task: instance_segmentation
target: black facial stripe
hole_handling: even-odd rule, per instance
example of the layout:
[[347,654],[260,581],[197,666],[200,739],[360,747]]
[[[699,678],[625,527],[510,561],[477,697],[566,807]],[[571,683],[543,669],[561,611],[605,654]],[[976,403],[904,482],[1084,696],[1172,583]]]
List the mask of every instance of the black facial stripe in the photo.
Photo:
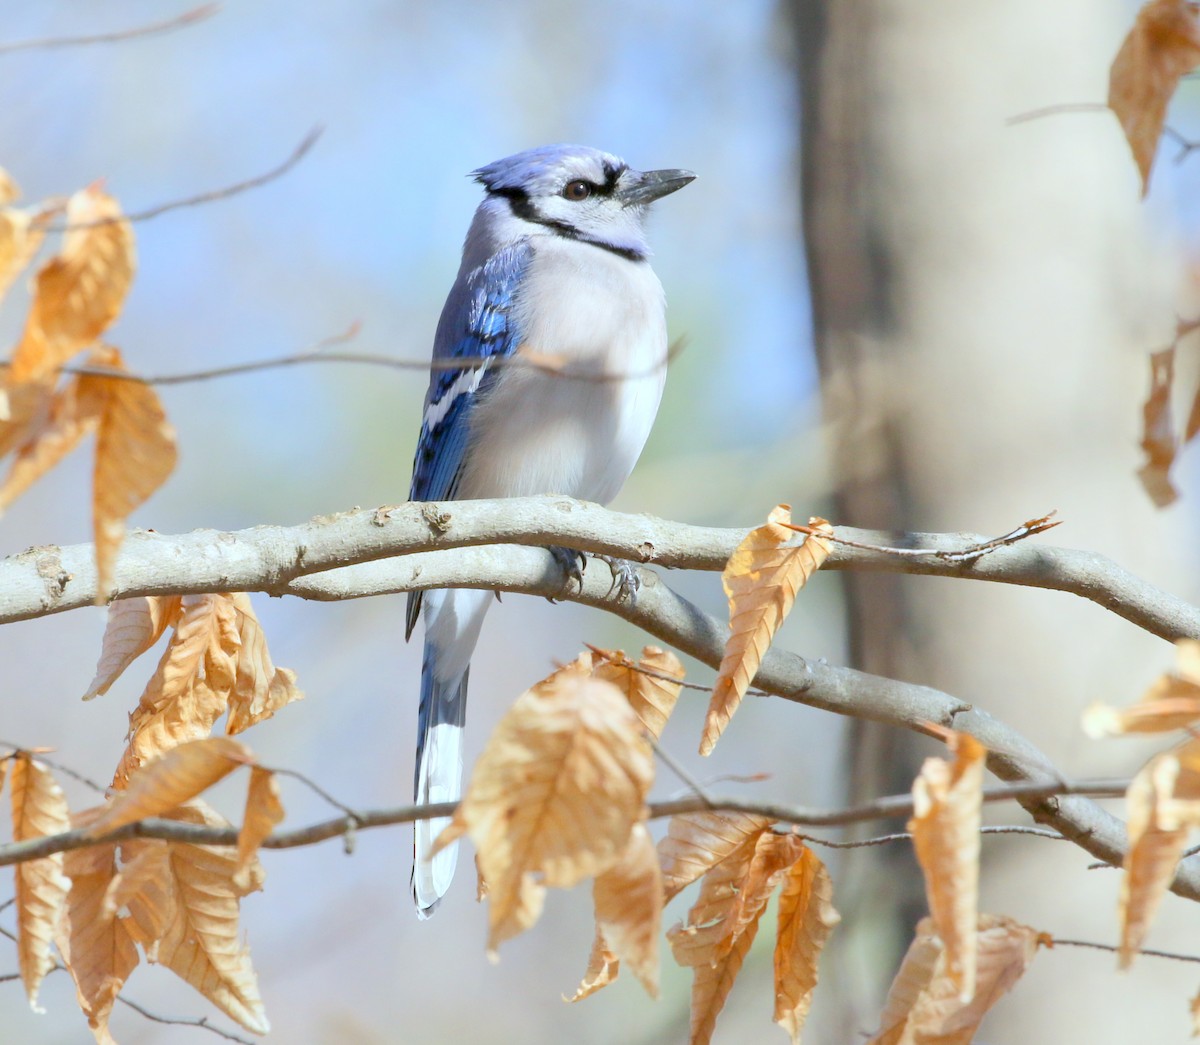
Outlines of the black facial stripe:
[[643,253],[634,249],[614,245],[589,237],[574,226],[562,220],[546,218],[538,213],[526,193],[518,189],[507,189],[500,191],[493,191],[492,194],[507,199],[513,214],[520,219],[541,225],[564,237],[595,246],[632,261],[641,261],[646,258]]
[[596,187],[596,191],[604,195],[611,195],[615,190],[619,179],[626,169],[625,165],[613,165],[606,163],[604,164],[605,181],[603,185]]

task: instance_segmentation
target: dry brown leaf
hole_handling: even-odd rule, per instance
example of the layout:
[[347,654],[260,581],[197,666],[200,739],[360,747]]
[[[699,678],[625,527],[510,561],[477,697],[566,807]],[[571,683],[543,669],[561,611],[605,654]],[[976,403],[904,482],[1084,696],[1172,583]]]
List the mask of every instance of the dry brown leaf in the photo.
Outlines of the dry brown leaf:
[[[93,509],[97,567],[97,602],[104,605],[111,586],[116,554],[125,533],[125,519],[164,483],[175,467],[177,456],[175,432],[167,418],[155,389],[139,381],[120,377],[84,375],[78,381],[82,412],[99,416],[93,489]],[[88,364],[127,373],[118,349],[100,345],[88,356]]]
[[235,609],[229,597],[222,594],[184,595],[172,635],[157,667],[130,719],[129,743],[114,777],[113,786],[125,787],[131,774],[143,763],[182,743],[207,737],[218,718],[226,710],[228,693],[236,679],[236,658],[240,645]]
[[20,197],[21,191],[19,186],[10,173],[0,167],[0,205],[7,205]]
[[[45,223],[35,219],[35,214],[29,211],[5,207],[0,212],[0,300],[4,297],[17,277],[31,261],[43,242],[45,233]],[[0,196],[2,196],[2,185],[0,185]]]
[[983,774],[986,749],[969,734],[950,732],[946,742],[955,755],[953,764],[939,758],[927,758],[913,786],[914,816],[908,824],[925,881],[927,899],[936,930],[945,945],[945,967],[964,1000],[971,998],[975,990],[975,929],[977,917],[979,861]]
[[658,943],[663,904],[662,880],[655,846],[644,824],[633,825],[628,845],[615,864],[596,877],[593,890],[598,940],[631,969],[651,997],[657,998],[659,981],[659,952]]
[[1049,941],[1042,934],[1007,917],[981,914],[977,925],[978,949],[977,988],[973,999],[963,1002],[958,989],[947,974],[944,950],[929,918],[921,919],[915,938],[890,989],[881,1020],[881,1030],[866,1045],[970,1045],[984,1016],[1024,973],[1040,945]]
[[[4,511],[38,479],[53,468],[98,426],[99,419],[80,407],[77,378],[55,392],[48,401],[44,418],[32,430],[14,458],[8,475],[0,489],[0,512]],[[35,396],[39,394],[37,382],[30,386]]]
[[[234,1020],[253,1032],[264,1034],[269,1029],[248,950],[239,939],[239,898],[248,892],[233,882],[238,862],[228,848],[175,842],[167,844],[169,860],[167,877],[153,880],[125,901],[149,960],[168,967]],[[188,823],[228,827],[226,821],[198,800],[174,811],[169,817]],[[261,888],[262,870],[255,860],[249,876],[249,889]],[[162,892],[169,894],[169,902],[163,901]]]
[[1134,733],[1148,733],[1170,731],[1185,728],[1200,718],[1200,641],[1185,639],[1176,643],[1178,667],[1176,673],[1166,673],[1156,679],[1136,704],[1126,708],[1117,708],[1103,704],[1094,704],[1084,712],[1083,729],[1090,736],[1095,738]]
[[252,766],[243,823],[238,839],[238,854],[234,882],[241,888],[249,892],[253,864],[262,843],[283,819],[285,814],[275,773],[258,766]]
[[[797,535],[785,525],[791,522],[789,505],[780,505],[771,511],[767,524],[751,531],[730,557],[721,577],[730,607],[730,633],[706,717],[700,749],[702,756],[710,753],[746,693],[775,634],[792,607],[798,591],[827,558],[832,545],[825,539],[809,535],[799,546],[783,547]],[[826,520],[813,518],[809,524],[825,532],[833,532]]]
[[209,737],[178,745],[159,757],[145,763],[130,777],[126,789],[114,795],[106,813],[98,818],[89,829],[91,837],[98,837],[127,824],[150,817],[164,815],[192,799],[241,766],[254,764],[256,758],[246,746],[227,737]]
[[118,600],[109,605],[101,652],[94,677],[82,699],[87,700],[106,693],[113,683],[135,659],[156,643],[168,627],[177,623],[181,610],[181,598],[177,596],[143,596]]
[[14,382],[9,374],[0,367],[0,457],[5,456],[13,450],[23,446],[32,437],[49,416],[51,406],[54,381],[52,377],[33,379],[22,382]]
[[745,846],[752,850],[758,838],[772,823],[767,817],[735,812],[698,812],[675,816],[670,821],[668,834],[657,846],[663,877],[665,903],[669,901],[690,884],[703,876],[712,868],[728,859]]
[[841,919],[832,902],[832,884],[827,869],[811,850],[805,846],[799,857],[787,870],[779,900],[777,938],[774,957],[775,985],[775,1006],[774,1019],[789,1034],[794,1045],[799,1045],[818,979],[818,966],[820,955],[831,932]]
[[1134,26],[1123,43],[1111,66],[1108,105],[1118,116],[1130,145],[1142,179],[1142,196],[1147,193],[1151,169],[1165,120],[1167,107],[1180,79],[1200,63],[1200,30],[1196,5],[1185,0],[1149,0],[1139,11]]
[[1175,347],[1171,347],[1150,354],[1150,390],[1142,408],[1143,417],[1141,447],[1146,456],[1146,462],[1137,474],[1146,492],[1156,507],[1163,508],[1174,502],[1180,496],[1170,477],[1170,471],[1179,450],[1171,403],[1174,378]]
[[438,837],[439,848],[465,831],[476,845],[479,867],[489,886],[489,951],[531,925],[539,915],[546,886],[567,888],[612,866],[627,845],[633,825],[642,819],[646,795],[653,778],[652,752],[638,719],[614,685],[573,672],[560,672],[523,694],[499,723],[477,763],[464,798],[450,827]]
[[[660,738],[662,730],[674,707],[680,693],[685,672],[682,663],[674,653],[652,645],[643,647],[641,661],[635,664],[621,651],[594,650],[595,660],[592,675],[613,683],[624,693],[646,729],[656,740]],[[646,670],[680,680],[675,682],[651,675]]]
[[576,992],[566,1001],[575,1002],[587,997],[611,983],[617,978],[619,970],[619,959],[607,947],[602,933],[597,929],[586,971]]
[[[42,1013],[36,999],[42,982],[56,962],[51,953],[51,945],[67,897],[68,883],[63,874],[63,856],[59,853],[15,865],[15,905],[19,970],[32,1010]],[[21,750],[12,757],[10,791],[14,842],[62,833],[70,828],[70,817],[64,794],[47,767]]]
[[691,1004],[691,1043],[707,1043],[755,935],[774,886],[804,849],[802,842],[795,836],[762,832],[751,843],[738,847],[727,859],[715,865],[704,877],[698,900],[688,914],[687,924],[675,926],[667,935],[677,964],[694,968]]
[[134,241],[131,226],[121,216],[119,205],[96,185],[74,194],[68,203],[66,217],[71,228],[65,236],[61,252],[45,263],[37,274],[33,301],[23,336],[13,356],[11,374],[18,381],[53,372],[75,354],[95,342],[119,314],[132,281],[135,263]]
[[105,898],[105,907],[114,911],[122,908],[128,908],[127,928],[149,956],[157,940],[163,937],[178,915],[178,896],[172,876],[169,842],[157,839],[133,839],[120,843],[120,850],[123,866],[110,885]]
[[1165,753],[1154,758],[1135,777],[1126,794],[1129,846],[1125,858],[1118,912],[1121,926],[1121,936],[1118,954],[1119,968],[1128,968],[1140,948],[1163,897],[1174,876],[1187,841],[1189,828],[1200,824],[1200,741],[1193,740],[1179,750]]
[[296,674],[288,668],[275,668],[269,654],[265,634],[255,614],[249,596],[244,593],[234,593],[230,597],[237,612],[237,623],[240,643],[233,689],[229,696],[229,710],[226,726],[226,733],[236,734],[268,718],[285,705],[303,698],[303,694],[295,684]]
[[[108,1028],[108,1020],[117,995],[139,961],[136,946],[125,919],[116,916],[114,908],[107,903],[108,891],[116,874],[116,845],[100,845],[64,853],[64,871],[70,882],[65,914],[60,924],[57,939],[59,951],[75,983],[78,1001],[99,1045],[115,1045]],[[72,827],[84,827],[105,808],[100,807],[72,817]]]
[[699,965],[694,968],[691,996],[690,1026],[689,1045],[709,1045],[715,1026],[715,1022],[726,1001],[746,956],[752,945],[758,929],[760,919],[756,918],[732,941],[729,949],[722,958],[710,964]]

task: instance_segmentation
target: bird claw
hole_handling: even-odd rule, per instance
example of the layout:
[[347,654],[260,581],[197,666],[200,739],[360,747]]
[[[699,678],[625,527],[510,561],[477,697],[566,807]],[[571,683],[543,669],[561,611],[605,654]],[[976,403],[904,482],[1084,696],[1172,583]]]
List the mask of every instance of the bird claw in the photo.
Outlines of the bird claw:
[[627,601],[631,604],[635,602],[641,583],[636,565],[630,561],[607,555],[597,554],[595,557],[605,562],[609,567],[612,574],[612,584],[609,590],[609,595],[616,591],[618,601]]
[[[583,585],[583,575],[586,568],[586,557],[583,552],[573,549],[560,546],[553,546],[548,549],[565,576],[564,588],[569,588],[573,580],[581,590]],[[550,597],[551,602],[557,601]]]

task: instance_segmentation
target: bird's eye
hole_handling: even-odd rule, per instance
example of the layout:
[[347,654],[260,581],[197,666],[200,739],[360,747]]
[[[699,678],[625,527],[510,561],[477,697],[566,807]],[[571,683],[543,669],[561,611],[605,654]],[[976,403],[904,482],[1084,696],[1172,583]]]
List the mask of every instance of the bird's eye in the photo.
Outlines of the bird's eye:
[[576,180],[567,184],[563,190],[562,195],[566,198],[573,201],[581,201],[586,199],[591,195],[593,188],[591,184],[583,180]]

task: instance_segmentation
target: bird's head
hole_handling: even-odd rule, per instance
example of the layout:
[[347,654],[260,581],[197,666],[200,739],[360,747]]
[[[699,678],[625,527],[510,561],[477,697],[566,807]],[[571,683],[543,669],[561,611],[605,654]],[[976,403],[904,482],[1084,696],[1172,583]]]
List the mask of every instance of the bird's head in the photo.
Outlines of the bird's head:
[[585,146],[561,144],[539,147],[502,159],[473,172],[473,177],[483,185],[491,198],[504,201],[515,219],[543,227],[553,233],[592,244],[637,260],[649,254],[644,232],[645,211],[650,203],[687,185],[696,176],[687,170],[668,169],[642,172],[631,168],[616,156]]

